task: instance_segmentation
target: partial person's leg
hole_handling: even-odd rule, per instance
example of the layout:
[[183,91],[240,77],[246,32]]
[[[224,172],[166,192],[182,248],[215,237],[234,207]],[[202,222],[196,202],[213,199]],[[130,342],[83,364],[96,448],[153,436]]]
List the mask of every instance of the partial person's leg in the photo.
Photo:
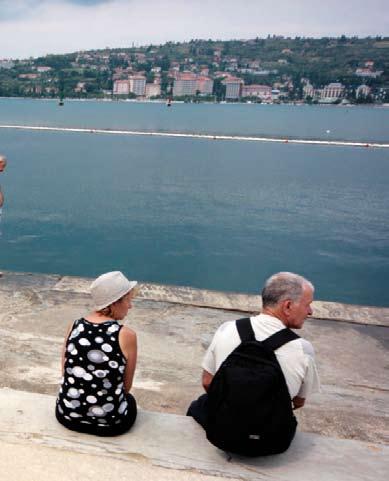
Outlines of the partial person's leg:
[[105,428],[100,427],[95,434],[102,436],[115,436],[123,434],[130,430],[135,422],[137,415],[137,406],[135,398],[130,394],[128,393],[126,398],[128,406],[127,409],[127,413],[126,417],[120,424],[112,426]]
[[137,407],[135,399],[131,394],[127,394],[127,401],[128,405],[127,410],[127,416],[120,424],[111,426],[104,427],[67,420],[60,414],[57,406],[55,412],[58,422],[68,429],[82,433],[105,437],[121,435],[130,430],[136,419],[137,415]]
[[126,419],[124,426],[126,427],[126,431],[130,429],[135,422],[137,415],[137,406],[135,398],[129,393],[127,395],[127,401],[128,405],[127,409],[128,411]]
[[208,395],[204,394],[197,399],[198,400],[193,401],[189,407],[186,415],[193,417],[205,430],[206,428],[207,413]]

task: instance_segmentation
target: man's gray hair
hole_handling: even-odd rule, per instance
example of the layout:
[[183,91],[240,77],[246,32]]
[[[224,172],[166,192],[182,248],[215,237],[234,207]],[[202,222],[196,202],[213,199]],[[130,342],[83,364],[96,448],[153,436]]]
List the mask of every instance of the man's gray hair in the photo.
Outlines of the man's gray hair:
[[302,276],[289,272],[280,272],[273,275],[269,278],[267,280],[262,291],[262,301],[263,307],[272,306],[276,305],[279,302],[288,299],[295,301],[299,300],[303,293],[304,286],[309,286],[313,291],[314,287],[313,284]]
[[0,163],[8,164],[7,163],[7,159],[4,155],[0,154]]

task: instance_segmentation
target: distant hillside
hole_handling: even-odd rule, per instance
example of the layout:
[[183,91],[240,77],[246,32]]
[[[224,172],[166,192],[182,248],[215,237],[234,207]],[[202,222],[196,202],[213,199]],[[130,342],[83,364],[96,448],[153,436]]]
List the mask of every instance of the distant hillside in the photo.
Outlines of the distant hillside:
[[[194,40],[184,43],[169,42],[163,45],[152,45],[122,49],[113,49],[82,51],[64,55],[48,55],[40,58],[21,60],[0,60],[0,96],[66,97],[101,97],[111,95],[115,80],[128,78],[129,75],[142,74],[149,83],[159,83],[162,98],[167,95],[177,72],[191,72],[215,79],[225,73],[242,79],[246,85],[257,84],[268,85],[285,93],[285,99],[296,100],[304,98],[303,87],[307,82],[315,88],[321,88],[332,82],[339,82],[345,86],[345,97],[352,99],[358,86],[363,84],[369,87],[370,101],[389,101],[389,37],[359,38],[355,37],[325,38],[288,38],[276,36],[265,38],[226,41]],[[214,89],[221,88],[216,81]]]

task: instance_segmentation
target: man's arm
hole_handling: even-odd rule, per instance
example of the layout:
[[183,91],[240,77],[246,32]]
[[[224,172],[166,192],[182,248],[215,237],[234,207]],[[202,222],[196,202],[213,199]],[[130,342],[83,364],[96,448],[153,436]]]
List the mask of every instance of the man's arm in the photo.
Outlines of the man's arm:
[[304,339],[301,339],[301,341],[306,361],[306,368],[304,378],[302,384],[298,393],[292,400],[293,405],[294,409],[297,409],[303,407],[307,398],[312,394],[320,391],[320,381],[317,370],[315,362],[315,355],[313,347],[311,343]]
[[208,392],[208,390],[214,376],[207,371],[205,370],[203,370],[202,377],[202,384],[206,392]]
[[1,190],[1,187],[0,190],[0,208],[3,206],[4,202],[4,196]]

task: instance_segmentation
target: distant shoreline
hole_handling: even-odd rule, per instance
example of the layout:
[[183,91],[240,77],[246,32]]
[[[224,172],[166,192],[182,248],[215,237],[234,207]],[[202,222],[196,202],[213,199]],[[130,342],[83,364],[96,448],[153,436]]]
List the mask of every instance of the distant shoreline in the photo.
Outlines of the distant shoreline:
[[[182,100],[175,100],[173,99],[171,103],[172,106],[176,104],[197,105],[217,105],[240,106],[244,105],[251,106],[283,106],[306,107],[336,107],[345,108],[349,107],[356,108],[389,108],[389,103],[379,104],[345,104],[323,103],[312,104],[304,103],[282,102],[284,103],[274,103],[236,102],[213,102],[209,101],[193,102],[186,102]],[[63,102],[82,102],[121,103],[142,104],[140,103],[153,104],[166,104],[168,100],[164,99],[146,100],[148,99],[129,99],[95,98],[87,98],[83,99],[70,97],[72,98],[63,98]],[[0,100],[6,99],[15,100],[24,100],[45,101],[58,103],[60,99],[56,98],[17,97],[12,97],[0,96]]]

